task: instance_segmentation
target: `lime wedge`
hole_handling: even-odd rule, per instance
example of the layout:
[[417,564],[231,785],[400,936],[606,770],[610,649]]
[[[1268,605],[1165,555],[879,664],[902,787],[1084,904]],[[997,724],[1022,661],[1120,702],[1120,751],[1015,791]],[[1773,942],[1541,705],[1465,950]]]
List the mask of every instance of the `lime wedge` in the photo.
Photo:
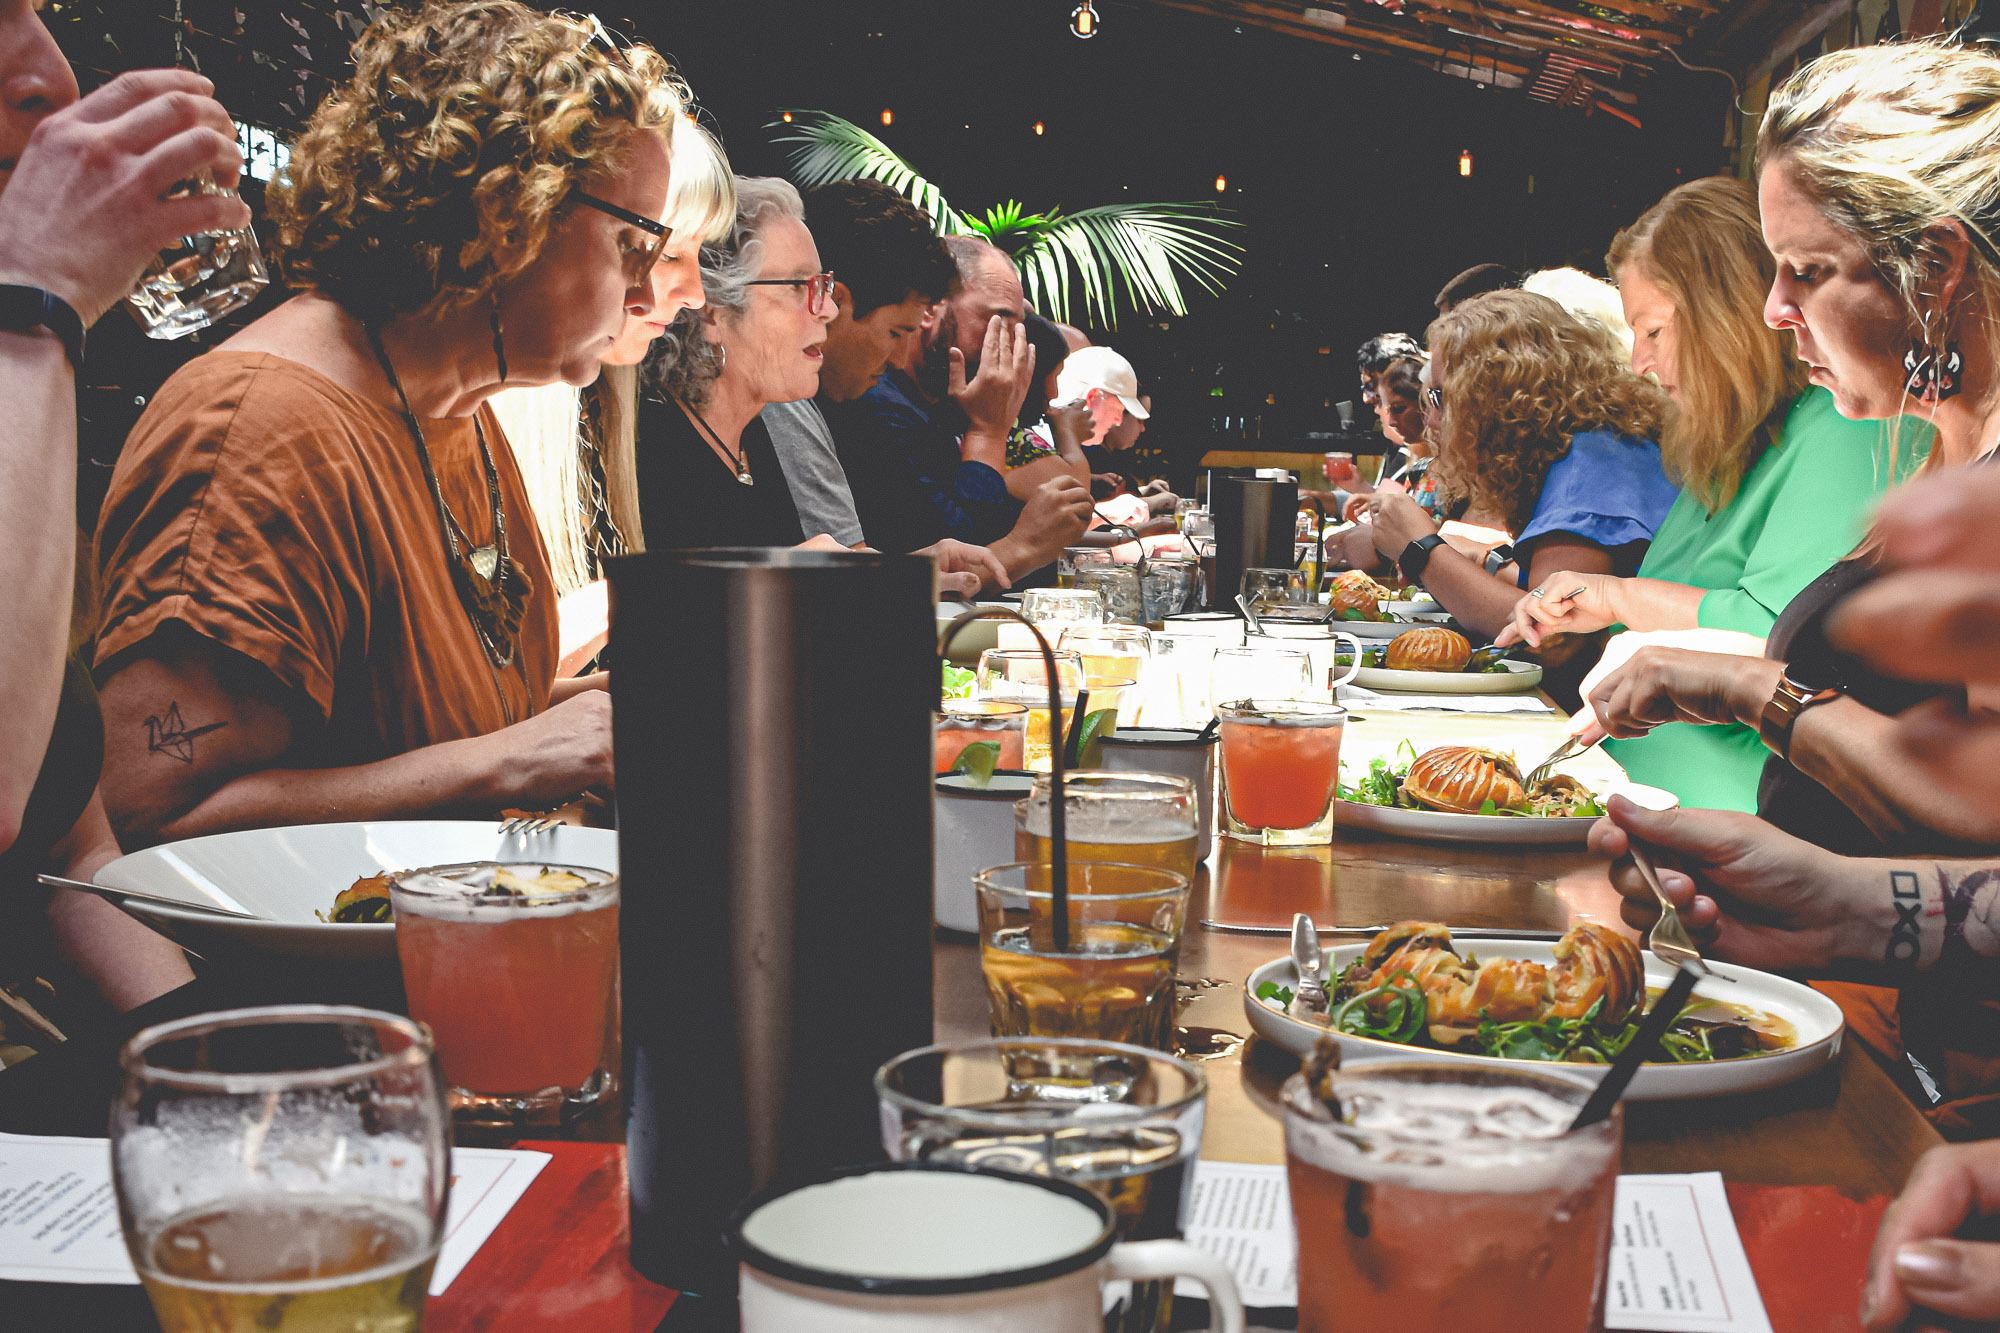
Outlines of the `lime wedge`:
[[1000,746],[997,742],[979,741],[970,743],[960,752],[950,772],[966,774],[971,786],[977,789],[984,789],[988,787],[997,766]]
[[1097,768],[1101,762],[1101,739],[1115,731],[1118,711],[1114,708],[1093,711],[1086,715],[1078,743],[1078,768]]

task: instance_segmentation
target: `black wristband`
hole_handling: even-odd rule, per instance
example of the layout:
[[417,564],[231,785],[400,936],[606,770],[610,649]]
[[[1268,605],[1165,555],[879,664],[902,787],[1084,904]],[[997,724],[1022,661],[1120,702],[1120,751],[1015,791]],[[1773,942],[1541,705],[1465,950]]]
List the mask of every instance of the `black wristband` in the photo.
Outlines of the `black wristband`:
[[25,332],[45,327],[60,340],[74,371],[81,372],[85,343],[85,330],[79,315],[67,302],[42,288],[22,285],[0,284],[0,331]]
[[1408,544],[1398,559],[1397,565],[1404,578],[1410,583],[1419,583],[1434,550],[1445,543],[1441,535],[1431,534],[1419,538]]

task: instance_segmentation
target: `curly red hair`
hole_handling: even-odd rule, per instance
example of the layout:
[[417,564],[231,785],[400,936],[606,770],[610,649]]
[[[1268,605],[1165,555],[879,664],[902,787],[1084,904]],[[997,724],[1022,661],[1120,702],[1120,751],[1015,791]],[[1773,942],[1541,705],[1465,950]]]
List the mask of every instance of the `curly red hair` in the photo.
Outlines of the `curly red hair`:
[[272,225],[266,248],[281,278],[296,289],[321,292],[364,321],[476,300],[536,259],[571,189],[619,170],[637,133],[655,133],[668,148],[688,101],[686,90],[663,57],[642,44],[615,50],[578,19],[541,13],[515,0],[458,0],[428,4],[420,14],[385,13],[355,44],[353,77],[318,106],[266,197]]

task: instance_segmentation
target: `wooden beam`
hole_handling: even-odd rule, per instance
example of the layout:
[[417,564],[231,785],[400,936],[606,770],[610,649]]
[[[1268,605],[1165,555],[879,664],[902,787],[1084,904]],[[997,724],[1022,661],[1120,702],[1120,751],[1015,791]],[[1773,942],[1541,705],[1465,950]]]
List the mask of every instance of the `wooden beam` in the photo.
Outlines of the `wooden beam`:
[[1462,31],[1469,27],[1478,29],[1477,35],[1497,35],[1501,32],[1526,41],[1532,33],[1549,39],[1545,44],[1552,49],[1567,50],[1580,54],[1602,52],[1600,58],[1651,64],[1660,57],[1656,48],[1622,39],[1517,15],[1499,16],[1489,9],[1484,19],[1450,20],[1453,30]]
[[[1617,37],[1616,33],[1605,31],[1610,25],[1608,21],[1579,15],[1530,0],[1505,0],[1504,7],[1479,0],[1412,0],[1425,8],[1470,15],[1496,22],[1510,21],[1518,14],[1552,19],[1568,31],[1601,31],[1605,36]],[[1686,38],[1685,32],[1657,29],[1638,24],[1619,23],[1614,25],[1635,33],[1640,40],[1657,42],[1663,45],[1676,44]],[[1578,20],[1592,27],[1576,28],[1571,26],[1571,20]]]

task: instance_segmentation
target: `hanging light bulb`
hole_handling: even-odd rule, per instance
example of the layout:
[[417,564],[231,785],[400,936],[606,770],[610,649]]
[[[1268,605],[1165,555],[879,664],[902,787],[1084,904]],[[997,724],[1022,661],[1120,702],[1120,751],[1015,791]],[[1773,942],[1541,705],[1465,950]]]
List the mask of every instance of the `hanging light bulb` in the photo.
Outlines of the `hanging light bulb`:
[[893,124],[894,117],[892,109],[884,108],[881,113],[880,118],[881,122],[885,127]]
[[1227,182],[1226,177],[1222,175],[1218,175],[1214,181],[1214,188],[1216,192],[1221,193],[1225,191],[1227,187]]
[[1473,158],[1469,148],[1461,151],[1458,161],[1458,174],[1462,177],[1468,177],[1472,174],[1473,166]]
[[782,112],[782,120],[786,123],[792,123],[793,119],[792,113],[788,111]]
[[1044,122],[1038,121],[1033,124],[1033,133],[1037,136],[1043,136],[1045,132]]
[[1072,12],[1070,18],[1070,31],[1079,38],[1088,39],[1095,36],[1099,27],[1100,19],[1093,7],[1092,0],[1083,0]]

